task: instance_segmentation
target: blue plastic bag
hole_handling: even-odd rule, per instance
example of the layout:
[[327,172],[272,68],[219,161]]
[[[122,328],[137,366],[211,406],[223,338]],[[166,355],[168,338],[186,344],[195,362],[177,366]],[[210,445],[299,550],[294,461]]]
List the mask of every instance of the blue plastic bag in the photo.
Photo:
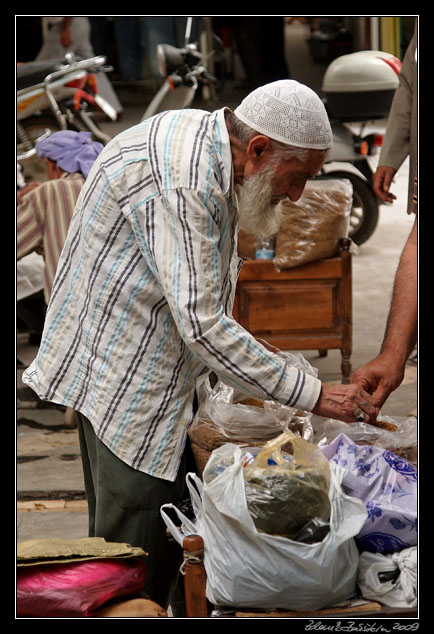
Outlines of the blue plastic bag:
[[368,515],[367,520],[355,539],[360,551],[386,553],[396,552],[417,544],[417,470],[413,465],[390,451],[374,446],[358,446],[349,437],[342,433],[323,449],[325,457],[347,470],[342,482],[342,489],[349,495],[360,499],[365,505]]

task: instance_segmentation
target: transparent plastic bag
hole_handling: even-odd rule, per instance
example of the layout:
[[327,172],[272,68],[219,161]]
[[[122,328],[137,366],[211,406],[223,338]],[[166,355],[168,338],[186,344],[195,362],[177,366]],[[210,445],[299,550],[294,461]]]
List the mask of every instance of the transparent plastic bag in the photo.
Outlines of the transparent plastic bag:
[[[230,440],[243,438],[247,439],[269,439],[284,431],[293,420],[298,429],[305,438],[310,437],[312,430],[310,423],[311,414],[274,401],[253,398],[234,387],[226,384],[220,379],[212,390],[207,382],[203,382],[198,392],[202,418],[209,418],[217,427],[220,433]],[[316,377],[318,373],[317,369],[312,367],[301,353],[289,353],[279,352],[278,355],[285,360],[288,364]]]
[[336,256],[338,252],[338,243],[340,239],[348,237],[349,223],[352,208],[353,190],[351,182],[346,179],[309,180],[299,201],[294,202],[287,200],[281,202],[281,220],[279,230],[276,236],[274,264],[279,271],[324,258]]
[[[292,539],[313,520],[318,520],[322,523],[330,521],[330,502],[328,496],[330,481],[330,471],[328,461],[317,446],[307,442],[290,431],[286,431],[276,438],[268,442],[251,462],[244,468],[245,494],[248,508],[257,529],[264,533],[283,536]],[[282,452],[283,447],[287,448],[289,443],[292,454]]]
[[325,420],[322,434],[318,441],[318,445],[322,447],[331,443],[339,434],[343,433],[358,445],[371,445],[385,449],[406,460],[412,465],[417,466],[417,419],[413,417],[392,417],[379,414],[378,424],[383,426],[376,426],[361,422],[356,422],[348,424],[338,420],[330,419]]
[[[218,379],[212,388],[208,374],[200,378],[196,384],[199,406],[195,416],[187,431],[189,435],[198,473],[201,474],[213,450],[228,442],[232,442],[241,445],[250,445],[259,446],[288,429],[308,441],[313,439],[314,432],[311,422],[312,414],[274,401],[255,399]],[[289,364],[316,377],[319,370],[312,367],[300,353],[289,353],[279,352],[278,354]]]
[[204,402],[203,411],[227,439],[271,438],[285,429],[295,413],[296,409],[276,403],[270,409],[269,402],[252,398],[219,380]]

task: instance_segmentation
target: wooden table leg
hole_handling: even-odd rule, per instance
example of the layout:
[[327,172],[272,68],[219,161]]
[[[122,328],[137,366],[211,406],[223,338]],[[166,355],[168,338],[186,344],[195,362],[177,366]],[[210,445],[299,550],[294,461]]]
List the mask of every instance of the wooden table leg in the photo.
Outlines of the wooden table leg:
[[349,384],[351,379],[352,365],[350,359],[352,353],[341,348],[341,362],[342,384]]
[[198,535],[185,536],[183,543],[184,553],[184,561],[183,565],[185,596],[186,618],[203,618],[209,616],[209,609],[208,602],[206,598],[206,574],[203,561],[204,553],[204,545],[202,537]]

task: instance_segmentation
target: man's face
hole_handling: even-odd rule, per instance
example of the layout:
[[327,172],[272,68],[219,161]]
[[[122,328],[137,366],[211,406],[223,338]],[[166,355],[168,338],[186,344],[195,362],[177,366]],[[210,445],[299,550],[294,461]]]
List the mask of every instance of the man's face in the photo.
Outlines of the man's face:
[[56,180],[60,178],[64,172],[64,170],[63,170],[57,166],[56,162],[55,162],[51,160],[46,157],[44,157],[45,165],[46,165],[47,177],[50,180]]
[[304,190],[307,180],[312,178],[318,174],[324,162],[324,154],[316,150],[309,150],[307,159],[303,162],[297,159],[293,159],[288,161],[282,161],[277,164],[275,173],[273,179],[273,193],[276,197],[273,201],[274,204],[285,198],[289,198],[292,202],[296,202],[301,196]]
[[280,207],[278,203],[282,200],[288,198],[293,202],[297,201],[301,196],[305,187],[307,179],[312,178],[318,173],[322,166],[324,159],[323,153],[310,149],[307,160],[303,162],[297,159],[274,161],[272,156],[265,165],[256,171],[252,171],[245,179],[239,191],[239,220],[240,228],[246,232],[258,238],[268,237],[277,233],[280,222]]

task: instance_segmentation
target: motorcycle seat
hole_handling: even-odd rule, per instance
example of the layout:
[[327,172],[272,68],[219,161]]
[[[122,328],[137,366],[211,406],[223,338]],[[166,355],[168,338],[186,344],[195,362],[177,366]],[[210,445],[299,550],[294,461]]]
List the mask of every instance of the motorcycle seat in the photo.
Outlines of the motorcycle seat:
[[42,83],[47,75],[53,72],[58,71],[61,67],[61,62],[58,60],[48,60],[41,62],[28,62],[21,65],[17,66],[16,79],[16,86],[17,90],[20,90]]

